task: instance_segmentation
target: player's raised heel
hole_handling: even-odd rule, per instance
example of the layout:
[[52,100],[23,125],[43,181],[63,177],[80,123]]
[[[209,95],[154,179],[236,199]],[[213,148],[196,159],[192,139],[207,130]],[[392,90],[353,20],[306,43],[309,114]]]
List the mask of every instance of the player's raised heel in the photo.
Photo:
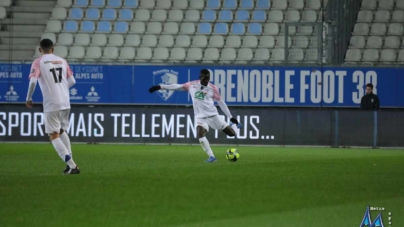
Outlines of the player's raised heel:
[[62,172],[65,174],[80,174],[80,170],[78,166],[75,167],[77,168],[71,169],[68,165],[65,170]]
[[209,162],[210,163],[215,162],[218,160],[214,157],[213,156],[209,157],[209,159],[205,160],[205,162]]

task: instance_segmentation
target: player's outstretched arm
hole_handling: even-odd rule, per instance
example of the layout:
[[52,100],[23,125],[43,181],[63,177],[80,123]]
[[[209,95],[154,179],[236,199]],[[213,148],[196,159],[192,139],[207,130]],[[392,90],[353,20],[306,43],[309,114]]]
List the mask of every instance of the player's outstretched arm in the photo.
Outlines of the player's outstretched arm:
[[37,83],[37,78],[35,77],[31,77],[30,80],[29,86],[27,94],[26,102],[26,106],[29,108],[31,108],[33,104],[32,101],[32,96],[34,93]]
[[228,107],[225,102],[221,99],[220,99],[218,100],[217,101],[217,102],[219,106],[225,115],[229,118],[231,122],[237,125],[239,124],[238,120],[232,117],[232,116],[229,109],[228,108]]
[[167,85],[162,84],[160,85],[151,86],[153,87],[149,88],[149,92],[152,93],[158,90],[170,90],[181,91],[185,91],[184,86],[185,85],[177,84],[171,84]]

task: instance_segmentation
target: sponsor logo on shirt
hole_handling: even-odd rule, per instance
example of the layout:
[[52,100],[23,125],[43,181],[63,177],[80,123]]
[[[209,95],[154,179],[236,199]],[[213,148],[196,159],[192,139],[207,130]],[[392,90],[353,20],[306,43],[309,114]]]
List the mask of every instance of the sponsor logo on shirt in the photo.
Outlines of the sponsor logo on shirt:
[[16,91],[14,91],[14,88],[12,84],[9,89],[9,91],[7,91],[4,97],[7,101],[18,101],[19,97]]
[[195,96],[193,96],[197,99],[204,100],[206,95],[207,94],[201,91],[197,91],[196,93],[195,91]]
[[90,102],[98,102],[100,98],[97,92],[96,91],[94,86],[92,86],[86,97],[87,101]]
[[[153,80],[154,84],[162,84],[166,85],[171,84],[177,84],[178,82],[178,75],[179,73],[173,70],[167,69],[163,69],[161,70],[153,71]],[[160,90],[157,92],[160,97],[162,100],[166,101],[173,95],[174,91],[164,90]]]

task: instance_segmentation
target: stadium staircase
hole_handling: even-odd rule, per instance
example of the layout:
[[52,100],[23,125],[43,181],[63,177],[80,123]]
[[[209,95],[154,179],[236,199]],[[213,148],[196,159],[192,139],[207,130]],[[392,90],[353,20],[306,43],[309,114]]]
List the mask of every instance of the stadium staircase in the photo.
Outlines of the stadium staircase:
[[5,61],[19,61],[31,59],[35,52],[35,49],[38,44],[41,35],[45,29],[47,22],[56,3],[56,0],[15,0],[11,1],[5,0],[1,0],[6,15],[0,16],[0,60]]

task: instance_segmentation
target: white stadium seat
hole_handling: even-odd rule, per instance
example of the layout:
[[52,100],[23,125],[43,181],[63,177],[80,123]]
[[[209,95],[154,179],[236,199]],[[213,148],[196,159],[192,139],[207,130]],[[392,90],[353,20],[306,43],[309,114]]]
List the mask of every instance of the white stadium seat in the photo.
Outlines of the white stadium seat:
[[118,56],[118,60],[126,62],[134,59],[136,55],[136,53],[135,48],[131,47],[123,47],[125,48],[121,48],[119,58]]
[[135,16],[134,20],[137,21],[149,21],[150,19],[150,11],[147,9],[137,9],[135,12]]
[[151,59],[152,57],[152,51],[150,47],[141,47],[139,48],[138,48],[136,52],[137,52],[135,59],[136,61],[141,62],[146,62],[146,61]]
[[191,46],[194,47],[200,47],[205,48],[207,46],[208,42],[207,36],[203,35],[197,35],[192,39],[192,43]]
[[370,10],[361,10],[358,15],[357,22],[372,22],[373,20],[373,12]]
[[[154,35],[144,35],[142,39],[142,41],[141,46],[146,47],[153,47],[157,46],[157,37]],[[138,52],[139,54],[139,51]]]
[[182,21],[184,18],[184,12],[183,14],[182,10],[176,9],[172,9],[174,10],[170,10],[168,14],[168,18],[167,21],[171,21],[178,22]]
[[378,9],[391,10],[394,8],[394,0],[383,0],[381,1],[379,0]]
[[175,47],[177,48],[172,48],[170,54],[169,60],[173,62],[183,61],[185,59],[186,55],[185,49],[181,47]]
[[74,45],[73,44],[73,34],[69,33],[61,33],[60,35],[59,33],[58,40],[57,44],[59,45],[68,46]]
[[365,37],[363,36],[352,36],[350,39],[350,44],[349,48],[364,48],[366,44]]
[[375,0],[362,0],[362,3],[361,8],[364,9],[368,9],[372,10],[376,9],[377,1]]
[[404,11],[402,10],[397,10],[393,12],[392,18],[392,22],[403,22],[404,20]]
[[378,10],[380,11],[376,11],[375,15],[374,22],[389,22],[390,20],[390,12],[387,10]]
[[88,47],[86,51],[86,56],[84,57],[86,61],[93,61],[97,60],[101,58],[102,54],[101,48],[97,46],[98,47]]
[[175,34],[175,35],[179,33],[179,28],[178,23],[174,22],[167,22],[166,24],[165,22],[163,29],[162,34]]
[[363,54],[363,56],[362,61],[365,62],[375,62],[379,60],[379,54],[378,50],[374,49],[366,49]]
[[280,63],[284,61],[285,59],[285,50],[283,49],[275,49],[272,51],[271,58],[270,60],[275,63]]
[[185,12],[185,16],[184,21],[193,22],[198,22],[200,19],[200,14],[198,10],[188,10]]
[[[276,47],[285,47],[285,36],[278,36],[276,40]],[[288,47],[291,47],[292,45],[292,41],[290,35],[288,38]]]
[[404,50],[400,50],[399,53],[397,60],[399,62],[402,64],[404,63]]
[[222,48],[224,45],[224,37],[220,35],[214,35],[209,38],[208,48],[209,47],[213,47]]
[[275,23],[268,23],[264,25],[264,29],[262,34],[265,35],[278,35],[279,33],[279,25]]
[[171,35],[161,35],[159,39],[158,47],[159,46],[160,47],[173,47],[174,45],[174,37]]
[[371,27],[369,35],[384,35],[386,34],[386,30],[387,30],[386,24],[382,23],[373,23]]
[[107,38],[105,34],[94,34],[92,37],[91,46],[105,46],[107,43]]
[[144,34],[146,29],[145,24],[144,22],[132,22],[131,24],[129,33],[140,34]]
[[81,33],[79,33],[75,35],[74,44],[72,45],[81,46],[88,46],[90,45],[90,41],[91,39],[89,34]]
[[107,46],[112,46],[116,47],[123,46],[124,42],[124,38],[122,34],[111,34],[108,38],[108,42]]
[[388,35],[397,35],[402,36],[404,32],[403,29],[403,24],[401,23],[394,23],[390,24],[388,31]]
[[185,22],[187,23],[182,23],[180,29],[179,34],[187,34],[192,35],[190,34],[195,34],[196,28],[194,23]]
[[176,38],[175,43],[175,47],[189,47],[191,44],[191,40],[189,36],[187,35],[178,35]]
[[56,20],[49,20],[47,23],[45,31],[46,32],[59,33],[62,29],[62,25],[60,21]]
[[404,0],[397,0],[396,3],[396,9],[403,9],[404,11]]
[[345,61],[348,62],[357,62],[361,61],[362,56],[361,55],[361,51],[358,49],[348,49],[346,53]]
[[213,63],[213,62],[218,60],[220,55],[219,53],[219,49],[210,47],[210,48],[205,49],[203,59],[204,63]]
[[227,36],[226,41],[224,46],[227,47],[239,48],[241,45],[241,38],[240,36],[236,36],[232,35],[233,36]]
[[187,9],[188,7],[188,0],[173,0],[173,3],[172,8],[175,9]]
[[187,52],[186,60],[190,62],[194,62],[202,60],[202,55],[203,57],[202,50],[201,48],[191,47],[193,48],[189,48]]
[[318,62],[319,58],[318,60],[318,49],[308,49],[305,54],[305,58],[304,61],[310,63],[314,63]]
[[309,44],[309,40],[307,36],[295,36],[293,39],[293,45],[294,47],[303,48],[308,48]]
[[172,4],[171,0],[156,0],[156,4],[155,8],[158,9],[170,9]]
[[125,41],[124,46],[135,47],[140,46],[141,40],[139,35],[131,34],[130,34],[125,37]]
[[243,38],[242,47],[255,48],[258,46],[258,40],[257,36],[246,36]]
[[393,49],[400,48],[400,40],[398,36],[390,36],[386,37],[384,44],[384,48],[391,49],[389,48]]
[[68,51],[66,46],[55,46],[54,49],[54,54],[60,57],[65,58],[68,56]]
[[353,31],[352,35],[368,35],[369,33],[369,25],[366,23],[356,23],[354,27],[354,31]]
[[204,2],[206,1],[196,0],[190,0],[189,8],[192,9],[196,9],[200,10],[204,8]]
[[321,0],[307,0],[306,3],[306,8],[316,10],[320,10],[321,8]]
[[223,48],[220,57],[220,61],[226,63],[230,63],[230,62],[235,60],[237,55],[236,52],[237,51],[233,48]]
[[153,10],[152,12],[150,21],[166,21],[167,19],[167,14],[166,10],[160,9],[155,9],[157,10]]
[[254,54],[253,63],[262,64],[263,64],[267,61],[269,60],[270,56],[270,54],[269,49],[256,49]]
[[379,36],[372,36],[368,37],[367,41],[366,48],[381,48],[383,44],[382,38]]
[[83,46],[74,46],[70,48],[69,53],[67,57],[69,59],[75,60],[84,58],[85,54],[85,51]]
[[287,1],[285,0],[272,0],[271,3],[272,6],[270,7],[273,9],[286,10],[287,8]]
[[[57,0],[56,7],[60,7],[69,8],[72,6],[72,0]],[[9,0],[10,2],[12,1],[10,0]]]
[[106,61],[110,61],[115,60],[117,59],[119,55],[119,51],[117,47],[110,47],[112,46],[104,48],[102,58],[102,60]]
[[[155,7],[155,0],[137,0],[140,1],[139,6],[139,8],[152,9]],[[168,1],[170,0],[165,0]]]
[[285,17],[284,21],[287,22],[299,22],[300,20],[300,15],[299,11],[295,10],[288,10],[287,12],[286,10]]
[[304,7],[304,0],[290,0],[289,3],[289,7],[287,8],[291,9],[302,10]]
[[261,36],[259,39],[259,43],[258,47],[261,48],[273,48],[275,45],[275,40],[273,36]]
[[[269,10],[268,16],[268,20],[266,21],[271,22],[283,22],[283,12],[279,10],[272,10],[270,12]],[[283,1],[285,0],[280,0]]]
[[52,11],[51,18],[49,19],[52,19],[63,20],[67,18],[67,10],[64,8],[54,8]]
[[239,64],[245,64],[253,59],[253,53],[252,49],[248,48],[240,48],[238,51],[236,61],[238,61]]
[[292,63],[299,62],[303,61],[304,59],[304,53],[302,49],[290,49],[288,53],[289,57],[288,55],[288,61]]
[[159,22],[149,22],[147,26],[146,34],[161,34],[163,29],[162,26],[163,25]]
[[317,15],[316,11],[312,10],[306,10],[302,12],[302,17],[301,21],[304,22],[316,22],[317,20]]
[[380,57],[380,61],[383,62],[395,62],[397,58],[397,55],[395,50],[389,49],[383,49],[381,52]]
[[168,48],[164,47],[158,47],[154,49],[154,51],[152,59],[153,62],[163,62],[167,60],[168,60],[169,56],[169,52]]

